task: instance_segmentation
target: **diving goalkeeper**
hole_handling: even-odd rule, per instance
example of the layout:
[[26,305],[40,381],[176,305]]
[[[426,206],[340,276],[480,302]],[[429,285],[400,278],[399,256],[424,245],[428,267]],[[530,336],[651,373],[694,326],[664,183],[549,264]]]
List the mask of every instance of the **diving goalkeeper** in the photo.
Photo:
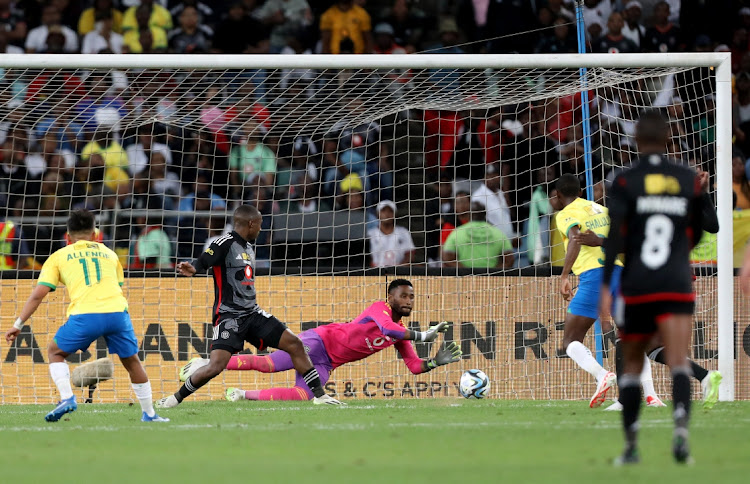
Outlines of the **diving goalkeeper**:
[[[412,374],[422,374],[440,366],[459,361],[462,353],[458,345],[454,342],[444,344],[435,357],[426,360],[419,358],[409,340],[434,342],[439,333],[447,330],[448,323],[440,323],[425,332],[417,332],[406,329],[401,323],[401,318],[411,314],[415,293],[410,282],[403,279],[396,279],[389,284],[387,302],[380,301],[372,304],[352,322],[327,324],[298,334],[320,377],[322,385],[327,382],[332,371],[341,365],[363,359],[391,346],[395,346]],[[232,356],[227,365],[226,370],[253,370],[269,374],[294,369],[290,355],[280,350],[264,356],[245,354]],[[236,388],[227,388],[226,397],[229,401],[249,400],[309,400],[313,397],[301,375],[297,374],[295,387],[244,391]],[[199,368],[208,364],[208,359],[194,358],[180,370],[180,379],[185,380]]]

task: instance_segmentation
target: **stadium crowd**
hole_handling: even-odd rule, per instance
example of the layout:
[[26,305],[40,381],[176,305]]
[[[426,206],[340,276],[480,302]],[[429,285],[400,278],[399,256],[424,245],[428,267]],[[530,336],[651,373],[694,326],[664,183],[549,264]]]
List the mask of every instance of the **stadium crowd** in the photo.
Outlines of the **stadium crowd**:
[[[0,269],[39,268],[49,254],[65,242],[61,225],[23,223],[23,216],[64,217],[71,208],[87,208],[103,215],[101,237],[126,258],[130,269],[167,268],[179,259],[196,257],[211,240],[225,232],[226,214],[243,201],[255,204],[264,215],[342,211],[360,214],[367,225],[365,266],[431,265],[510,268],[549,262],[549,219],[552,182],[564,172],[584,177],[580,94],[484,111],[409,110],[398,114],[399,124],[417,125],[425,155],[419,177],[378,118],[352,126],[335,125],[323,135],[289,135],[273,130],[286,96],[312,103],[322,95],[311,71],[296,72],[286,84],[263,71],[195,78],[174,76],[165,71],[140,71],[134,77],[122,72],[21,71],[7,68],[0,79],[0,229]],[[577,52],[573,2],[561,0],[340,0],[334,1],[280,0],[202,1],[115,0],[0,0],[0,53],[101,54],[158,53],[195,54],[245,54],[568,53]],[[750,1],[584,0],[588,52],[731,51],[735,78],[733,183],[738,209],[750,209],[750,131]],[[671,118],[675,137],[669,153],[713,174],[713,88],[708,76],[689,70],[657,89],[637,83],[603,91],[591,101],[594,123],[594,179],[598,199],[620,166],[627,166],[635,150],[631,140],[639,106],[661,107]],[[270,230],[265,230],[258,243],[259,260],[272,260]],[[193,112],[189,123],[172,123],[176,112]],[[202,86],[178,96],[175,85]],[[126,123],[137,115],[149,122]],[[407,74],[390,81],[409,83]],[[264,218],[265,228],[272,229],[272,217]],[[436,82],[455,82],[448,74]]]

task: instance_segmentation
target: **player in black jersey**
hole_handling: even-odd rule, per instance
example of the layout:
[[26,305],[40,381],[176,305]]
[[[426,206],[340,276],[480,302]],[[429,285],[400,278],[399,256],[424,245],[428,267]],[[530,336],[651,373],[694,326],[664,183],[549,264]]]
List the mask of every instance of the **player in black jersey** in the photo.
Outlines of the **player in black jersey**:
[[[692,376],[701,384],[703,395],[703,408],[707,410],[712,408],[717,403],[719,389],[722,379],[721,372],[714,370],[710,371],[689,358]],[[719,229],[718,218],[708,191],[709,185],[709,176],[707,172],[698,171],[698,175],[704,200],[703,209],[703,230],[714,235]],[[664,348],[657,334],[651,340],[646,350],[647,355],[650,360],[666,365]],[[582,245],[595,246],[603,246],[607,239],[590,232],[580,233],[573,238]],[[615,345],[615,365],[617,375],[622,374],[623,365],[622,342],[617,338]],[[640,378],[644,388],[644,393],[647,393],[646,385],[650,380],[650,388],[653,388],[653,381],[649,365],[645,365]],[[621,402],[617,401],[605,410],[622,410]],[[647,402],[647,406],[664,406],[659,399],[659,405],[652,405]]]
[[313,402],[317,404],[343,405],[339,401],[325,394],[319,375],[306,352],[302,341],[276,318],[259,307],[256,300],[255,279],[255,253],[250,242],[256,239],[261,228],[262,216],[255,207],[244,205],[236,209],[233,215],[234,231],[219,238],[197,259],[192,262],[180,262],[177,266],[177,272],[189,278],[199,271],[213,268],[215,299],[213,310],[214,330],[209,363],[193,373],[176,393],[157,401],[157,407],[170,408],[177,405],[224,370],[232,354],[242,350],[246,341],[262,350],[269,346],[289,353],[295,369],[303,378],[314,396]]
[[642,114],[636,128],[636,140],[642,156],[634,167],[616,176],[609,194],[610,236],[605,243],[605,258],[603,286],[600,292],[600,313],[606,319],[612,302],[609,287],[617,255],[623,251],[627,262],[622,272],[618,302],[614,312],[623,345],[624,369],[618,380],[626,442],[625,451],[616,464],[638,463],[637,438],[638,420],[641,398],[639,377],[643,363],[643,353],[654,333],[659,332],[665,346],[665,356],[673,377],[673,414],[675,425],[672,451],[676,461],[683,463],[689,460],[688,427],[690,411],[690,369],[688,358],[695,296],[692,286],[692,273],[689,254],[702,235],[702,222],[705,200],[702,195],[701,182],[694,170],[673,163],[663,154],[670,133],[667,123],[658,111],[649,111]]

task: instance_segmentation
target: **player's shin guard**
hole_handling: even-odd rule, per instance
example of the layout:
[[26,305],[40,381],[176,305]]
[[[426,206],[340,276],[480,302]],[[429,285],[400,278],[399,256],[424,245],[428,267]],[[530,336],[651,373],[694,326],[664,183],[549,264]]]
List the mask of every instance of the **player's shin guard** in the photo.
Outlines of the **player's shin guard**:
[[[691,360],[688,360],[693,375],[698,381],[702,381],[708,374],[708,370]],[[655,349],[649,354],[649,358],[654,361],[662,364],[666,365],[666,362],[664,354],[664,346]]]
[[202,385],[194,385],[192,381],[192,377],[189,377],[184,384],[174,395],[178,402],[180,403],[187,397],[191,395],[197,391]]
[[318,372],[314,367],[309,370],[303,375],[303,379],[310,389],[310,390],[316,398],[322,397],[324,394],[324,390]]
[[245,354],[237,355],[231,357],[226,368],[228,370],[235,371],[252,370],[266,373],[270,373],[274,371],[274,366],[270,357]]
[[676,429],[687,429],[690,416],[690,402],[691,395],[690,378],[690,366],[680,366],[672,369],[673,387],[673,416]]
[[626,451],[635,449],[637,441],[638,423],[638,419],[641,403],[641,397],[640,378],[638,374],[621,374],[618,379],[619,393],[619,400],[623,407],[623,426],[626,443]]
[[312,396],[304,389],[296,386],[291,388],[274,388],[259,390],[254,390],[245,391],[245,399],[249,400],[268,401],[304,401],[309,400]]

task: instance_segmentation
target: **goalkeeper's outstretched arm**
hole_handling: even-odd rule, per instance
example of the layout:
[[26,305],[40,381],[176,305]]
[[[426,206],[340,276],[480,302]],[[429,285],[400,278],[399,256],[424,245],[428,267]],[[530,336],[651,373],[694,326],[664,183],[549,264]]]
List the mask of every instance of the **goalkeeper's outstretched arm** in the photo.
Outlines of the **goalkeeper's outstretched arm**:
[[409,342],[405,340],[400,340],[394,344],[397,350],[401,355],[406,365],[413,374],[420,374],[428,372],[440,366],[460,361],[462,353],[460,347],[454,342],[444,342],[436,354],[434,358],[424,359],[419,358],[414,349],[413,345]]

